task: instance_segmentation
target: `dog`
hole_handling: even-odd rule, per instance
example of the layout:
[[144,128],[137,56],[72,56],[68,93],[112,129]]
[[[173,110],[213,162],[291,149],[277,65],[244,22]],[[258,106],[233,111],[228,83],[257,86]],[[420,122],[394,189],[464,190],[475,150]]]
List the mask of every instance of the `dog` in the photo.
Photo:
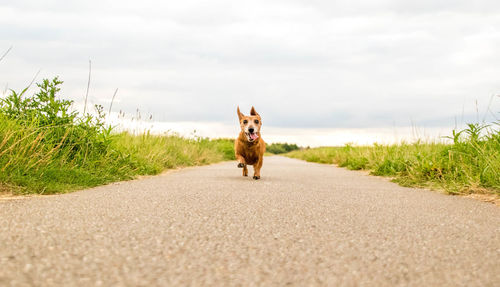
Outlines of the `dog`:
[[247,165],[253,165],[254,171],[253,179],[257,180],[260,179],[260,171],[263,164],[263,159],[266,147],[266,145],[260,134],[262,123],[260,115],[256,112],[255,108],[252,106],[249,116],[246,116],[241,113],[238,105],[237,112],[241,129],[238,137],[235,142],[235,155],[238,162],[238,168],[243,168],[243,176],[248,176],[248,172]]

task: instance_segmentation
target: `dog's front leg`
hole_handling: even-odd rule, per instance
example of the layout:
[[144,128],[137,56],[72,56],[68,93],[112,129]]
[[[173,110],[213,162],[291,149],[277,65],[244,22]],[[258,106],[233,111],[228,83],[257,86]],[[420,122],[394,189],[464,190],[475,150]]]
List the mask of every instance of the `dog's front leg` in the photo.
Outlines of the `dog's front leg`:
[[260,170],[263,164],[263,158],[262,159],[261,157],[257,163],[253,165],[254,169],[254,174],[253,179],[258,180],[256,179],[260,179]]
[[238,162],[238,168],[243,168],[242,176],[248,176],[248,170],[247,165],[245,160],[241,155],[237,154],[236,153],[236,157]]
[[237,167],[240,168],[245,168],[246,166],[246,162],[242,155],[236,154],[236,158],[238,162],[238,163]]

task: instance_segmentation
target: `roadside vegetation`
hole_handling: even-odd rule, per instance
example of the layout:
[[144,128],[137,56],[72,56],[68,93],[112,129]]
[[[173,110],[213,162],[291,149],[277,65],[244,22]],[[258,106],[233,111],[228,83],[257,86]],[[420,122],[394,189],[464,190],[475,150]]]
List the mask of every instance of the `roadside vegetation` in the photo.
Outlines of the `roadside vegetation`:
[[47,194],[65,192],[104,184],[121,180],[132,179],[140,175],[151,175],[160,173],[166,169],[186,166],[203,165],[225,160],[234,159],[233,141],[228,139],[211,140],[202,138],[190,139],[171,134],[161,135],[154,135],[147,133],[140,135],[134,135],[127,133],[114,133],[112,127],[105,125],[105,114],[102,106],[95,106],[95,113],[80,114],[71,110],[72,101],[61,99],[58,94],[62,82],[57,77],[52,80],[44,80],[37,85],[38,91],[32,96],[27,95],[28,88],[20,92],[13,91],[0,101],[0,189],[16,193],[36,193]]
[[[59,94],[62,83],[57,77],[51,80],[46,79],[37,84],[37,92],[28,96],[28,88],[18,92],[12,91],[4,98],[0,98],[0,192],[52,194],[101,185],[116,181],[132,179],[140,175],[154,175],[171,168],[200,165],[234,159],[234,141],[230,139],[211,140],[203,138],[188,139],[173,134],[155,135],[147,133],[135,135],[124,132],[118,133],[105,123],[106,115],[102,106],[94,106],[95,112],[80,114],[71,110],[72,101],[62,99]],[[373,175],[388,176],[401,185],[443,189],[452,194],[486,193],[500,196],[500,122],[488,124],[469,124],[467,128],[460,131],[453,131],[450,137],[452,144],[419,142],[388,145],[329,147],[301,149],[295,144],[275,143],[267,146],[267,152],[320,163],[336,164],[354,170],[369,170]]]
[[299,148],[296,144],[280,143],[272,143],[274,144],[266,145],[266,152],[273,154],[282,154],[290,152],[295,150],[299,150]]
[[325,147],[301,150],[288,153],[287,156],[312,162],[335,164],[353,170],[368,170],[374,175],[393,177],[393,181],[405,186],[425,187],[444,190],[451,194],[485,193],[500,196],[500,123],[496,122],[489,125],[479,124],[468,124],[467,128],[460,131],[453,131],[449,138],[454,142],[450,144],[417,142],[412,144],[406,143],[394,145],[353,146],[349,145],[342,147]]

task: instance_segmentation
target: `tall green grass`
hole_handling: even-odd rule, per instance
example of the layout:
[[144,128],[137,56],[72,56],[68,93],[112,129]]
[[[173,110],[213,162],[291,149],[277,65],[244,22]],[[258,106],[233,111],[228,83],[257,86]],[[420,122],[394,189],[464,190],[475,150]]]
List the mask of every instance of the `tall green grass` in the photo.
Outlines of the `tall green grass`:
[[58,98],[59,86],[63,83],[56,78],[51,81],[45,80],[37,85],[39,90],[32,96],[26,96],[27,89],[17,94],[14,90],[5,98],[0,100],[0,186],[7,186],[16,193],[36,193],[51,194],[100,185],[119,180],[131,179],[139,175],[157,174],[166,169],[184,166],[202,165],[225,160],[234,159],[233,141],[226,139],[212,140],[199,138],[189,139],[174,135],[154,135],[147,133],[140,135],[132,135],[128,133],[114,133],[112,129],[104,123],[104,115],[102,106],[95,106],[96,113],[82,115],[70,111],[72,102]]
[[353,146],[349,145],[342,147],[324,147],[290,152],[287,156],[313,162],[334,164],[354,170],[369,170],[373,175],[388,176],[393,177],[393,181],[405,186],[431,187],[432,188],[443,189],[452,194],[489,193],[500,195],[500,137],[499,122],[489,125],[469,124],[466,129],[459,131],[453,131],[451,137],[453,144],[416,142],[411,144],[405,143],[394,145]]

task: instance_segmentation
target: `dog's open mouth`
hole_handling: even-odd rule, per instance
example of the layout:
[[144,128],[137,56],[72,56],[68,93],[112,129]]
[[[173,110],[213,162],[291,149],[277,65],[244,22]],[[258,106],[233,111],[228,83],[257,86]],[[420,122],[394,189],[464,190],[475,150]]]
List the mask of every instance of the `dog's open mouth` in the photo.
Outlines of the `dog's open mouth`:
[[247,136],[249,141],[252,142],[257,139],[258,139],[259,136],[255,133],[246,133]]

